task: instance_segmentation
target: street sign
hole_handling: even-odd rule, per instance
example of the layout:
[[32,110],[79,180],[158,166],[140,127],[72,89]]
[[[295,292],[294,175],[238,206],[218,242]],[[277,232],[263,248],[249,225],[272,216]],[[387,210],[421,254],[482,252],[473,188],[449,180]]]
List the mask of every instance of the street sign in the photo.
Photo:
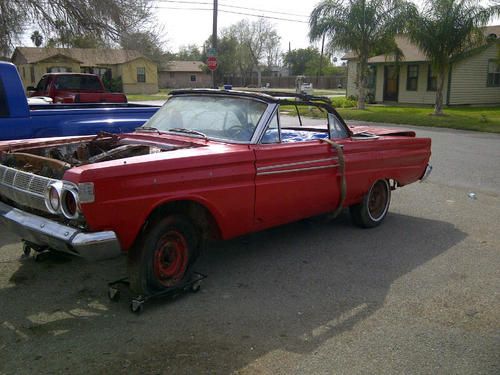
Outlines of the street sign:
[[218,65],[217,64],[217,58],[214,56],[209,56],[207,59],[207,66],[209,70],[214,71],[216,70]]
[[217,53],[215,48],[209,48],[207,52],[207,56],[210,57],[216,57]]

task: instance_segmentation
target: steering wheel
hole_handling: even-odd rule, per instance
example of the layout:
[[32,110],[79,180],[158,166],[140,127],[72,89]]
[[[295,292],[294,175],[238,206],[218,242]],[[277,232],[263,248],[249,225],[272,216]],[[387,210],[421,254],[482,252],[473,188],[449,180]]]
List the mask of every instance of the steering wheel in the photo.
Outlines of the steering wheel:
[[239,124],[235,125],[228,127],[230,128],[224,129],[224,134],[230,138],[232,139],[239,140],[243,140],[248,141],[252,135],[253,133],[252,127]]

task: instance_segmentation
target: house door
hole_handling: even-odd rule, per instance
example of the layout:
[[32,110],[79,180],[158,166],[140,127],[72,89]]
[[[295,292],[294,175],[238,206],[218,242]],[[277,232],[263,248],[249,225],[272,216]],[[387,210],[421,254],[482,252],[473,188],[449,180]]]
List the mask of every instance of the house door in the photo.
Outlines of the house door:
[[383,101],[398,101],[398,87],[399,79],[398,70],[396,66],[384,66],[384,90]]

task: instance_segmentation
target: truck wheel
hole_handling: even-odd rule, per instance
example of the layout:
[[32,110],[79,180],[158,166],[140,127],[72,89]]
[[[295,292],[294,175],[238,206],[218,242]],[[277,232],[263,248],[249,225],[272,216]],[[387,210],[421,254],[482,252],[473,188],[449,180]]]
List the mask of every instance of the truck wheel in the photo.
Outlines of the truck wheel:
[[367,194],[364,197],[361,203],[351,206],[350,207],[350,213],[354,224],[364,228],[371,228],[380,224],[387,214],[390,202],[391,192],[389,184],[387,180],[382,179],[376,181],[371,187]]
[[128,255],[128,271],[131,291],[140,295],[148,295],[178,286],[184,281],[190,266],[194,261],[198,253],[197,248],[199,241],[196,240],[196,232],[194,228],[186,218],[180,215],[173,215],[158,220],[148,229],[142,235]]

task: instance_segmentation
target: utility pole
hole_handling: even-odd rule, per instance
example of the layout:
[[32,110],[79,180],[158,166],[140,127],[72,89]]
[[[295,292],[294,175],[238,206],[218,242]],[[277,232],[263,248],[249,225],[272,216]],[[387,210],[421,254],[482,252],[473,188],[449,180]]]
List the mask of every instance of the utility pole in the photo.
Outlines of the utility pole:
[[[217,53],[217,25],[218,5],[218,0],[214,0],[213,5],[213,25],[212,42],[212,46],[213,50]],[[215,80],[215,74],[213,70],[212,73],[212,78],[213,88],[217,88]]]
[[318,75],[317,76],[316,84],[318,87],[319,89],[319,79],[322,74],[322,69],[324,50],[325,36],[326,34],[324,33],[322,37],[322,44],[320,58]]

